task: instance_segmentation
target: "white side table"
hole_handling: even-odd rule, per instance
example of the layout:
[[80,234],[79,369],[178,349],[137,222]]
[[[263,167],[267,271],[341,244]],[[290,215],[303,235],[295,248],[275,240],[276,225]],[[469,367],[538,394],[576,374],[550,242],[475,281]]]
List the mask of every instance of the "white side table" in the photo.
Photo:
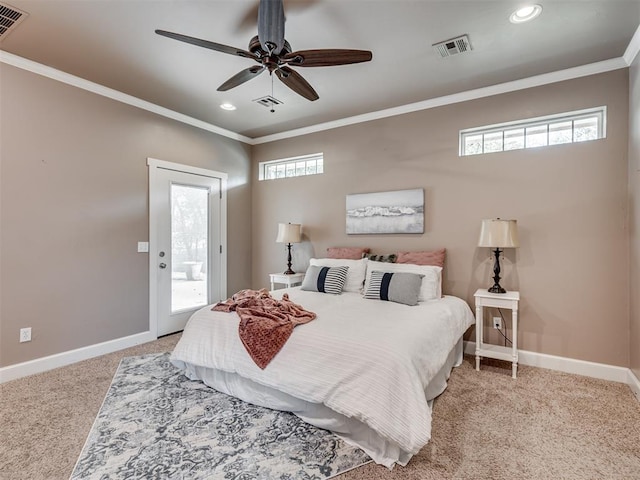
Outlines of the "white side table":
[[[476,348],[475,352],[476,360],[476,370],[480,371],[480,358],[485,357],[508,361],[512,361],[512,378],[516,379],[518,359],[517,341],[518,335],[518,304],[520,299],[520,295],[518,291],[508,291],[503,294],[490,293],[487,289],[479,289],[474,293],[476,309]],[[507,347],[483,343],[483,313],[484,307],[501,308],[506,308],[512,310],[512,347]]]
[[305,273],[283,274],[285,273],[273,273],[269,274],[270,278],[270,282],[271,290],[275,290],[275,283],[283,284],[288,288],[293,286],[300,285],[304,279]]

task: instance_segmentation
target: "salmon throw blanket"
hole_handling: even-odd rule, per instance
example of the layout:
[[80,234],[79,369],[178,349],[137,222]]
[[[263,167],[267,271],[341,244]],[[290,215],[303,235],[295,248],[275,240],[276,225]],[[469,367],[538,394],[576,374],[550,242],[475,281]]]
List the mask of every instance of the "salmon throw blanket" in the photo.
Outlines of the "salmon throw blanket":
[[284,293],[281,301],[274,299],[266,289],[256,290],[247,289],[238,292],[228,299],[215,305],[211,310],[229,312],[235,311],[240,318],[239,329],[239,336],[249,355],[260,368],[264,369],[281,349],[292,333],[295,326],[306,323],[316,318],[316,314],[305,309],[289,300],[288,294]]

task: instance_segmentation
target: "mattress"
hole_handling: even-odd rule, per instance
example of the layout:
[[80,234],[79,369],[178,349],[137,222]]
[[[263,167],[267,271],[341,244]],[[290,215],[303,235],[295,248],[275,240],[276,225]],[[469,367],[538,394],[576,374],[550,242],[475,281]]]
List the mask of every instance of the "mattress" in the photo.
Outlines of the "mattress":
[[431,400],[444,390],[450,370],[462,357],[461,336],[474,321],[471,311],[464,300],[449,296],[410,307],[390,302],[367,300],[357,293],[345,293],[336,296],[290,288],[273,294],[288,293],[291,300],[316,313],[318,319],[295,328],[290,340],[263,371],[253,363],[239,339],[237,314],[211,311],[210,305],[193,314],[172,354],[172,363],[183,370],[189,378],[202,381],[218,390],[258,405],[292,412],[309,423],[333,431],[349,443],[360,447],[377,462],[390,468],[395,464],[405,465],[429,440],[431,428]]

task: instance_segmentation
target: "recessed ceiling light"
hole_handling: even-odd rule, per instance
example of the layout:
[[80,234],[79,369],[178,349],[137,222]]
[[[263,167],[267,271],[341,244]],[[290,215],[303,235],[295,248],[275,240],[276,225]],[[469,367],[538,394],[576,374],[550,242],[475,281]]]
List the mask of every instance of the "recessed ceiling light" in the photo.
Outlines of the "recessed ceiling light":
[[529,5],[521,8],[512,13],[510,17],[510,22],[515,24],[522,23],[532,20],[540,15],[542,11],[542,6],[537,4],[533,5]]
[[224,109],[229,111],[236,110],[236,106],[230,103],[224,103],[220,105],[220,108]]

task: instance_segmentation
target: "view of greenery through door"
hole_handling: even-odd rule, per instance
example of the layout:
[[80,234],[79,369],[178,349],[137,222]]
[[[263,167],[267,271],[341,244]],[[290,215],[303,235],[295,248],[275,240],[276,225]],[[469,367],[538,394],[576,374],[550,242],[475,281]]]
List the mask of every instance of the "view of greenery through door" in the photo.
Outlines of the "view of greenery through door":
[[208,189],[200,187],[172,184],[171,189],[172,290],[171,308],[173,312],[205,305],[208,303],[208,284],[207,280],[209,232],[208,223],[209,194]]

